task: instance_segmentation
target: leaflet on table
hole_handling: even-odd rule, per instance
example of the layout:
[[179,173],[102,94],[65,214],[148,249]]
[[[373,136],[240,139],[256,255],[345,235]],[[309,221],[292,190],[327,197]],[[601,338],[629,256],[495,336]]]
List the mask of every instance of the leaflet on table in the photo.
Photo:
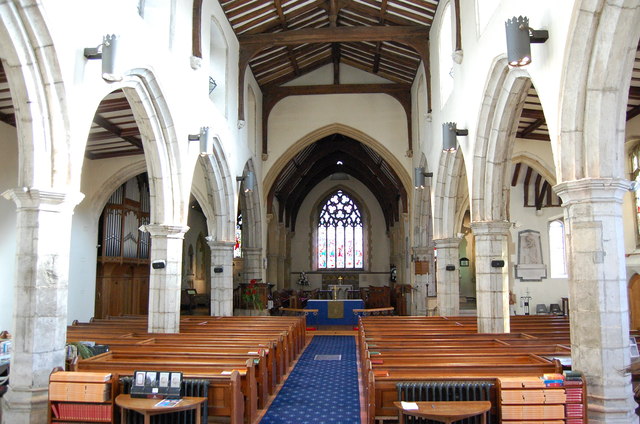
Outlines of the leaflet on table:
[[419,408],[416,402],[407,402],[403,401],[402,400],[401,405],[404,410],[418,410]]
[[156,407],[171,407],[175,406],[182,401],[180,400],[182,399],[164,399],[155,404]]

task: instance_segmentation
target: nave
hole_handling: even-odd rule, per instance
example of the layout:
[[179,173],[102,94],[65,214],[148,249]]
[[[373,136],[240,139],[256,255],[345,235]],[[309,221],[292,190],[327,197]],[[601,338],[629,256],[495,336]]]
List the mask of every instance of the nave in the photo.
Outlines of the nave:
[[329,336],[319,335],[313,337],[302,355],[260,422],[262,424],[291,424],[314,423],[339,424],[357,424],[361,423],[355,336]]

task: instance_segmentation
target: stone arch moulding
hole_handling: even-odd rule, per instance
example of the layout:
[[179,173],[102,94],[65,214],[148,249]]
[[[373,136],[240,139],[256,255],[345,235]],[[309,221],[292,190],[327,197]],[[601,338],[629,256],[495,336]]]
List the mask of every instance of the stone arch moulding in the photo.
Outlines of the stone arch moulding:
[[123,77],[123,81],[113,89],[122,88],[131,108],[142,138],[151,194],[151,223],[163,223],[175,225],[186,225],[186,218],[183,213],[188,204],[190,192],[181,190],[179,167],[181,163],[181,157],[174,126],[169,107],[161,90],[154,74],[149,69],[133,69]]
[[[57,187],[66,192],[70,186],[79,188],[78,180],[69,179],[74,174],[68,171],[73,166],[70,160],[69,123],[65,89],[53,42],[46,26],[41,5],[19,6],[14,2],[5,2],[0,5],[0,52],[12,95],[14,104],[19,150],[19,165],[18,186],[37,188]],[[58,125],[48,125],[55,121]]]
[[530,152],[520,152],[511,158],[511,164],[519,162],[529,166],[534,169],[548,181],[551,186],[555,186],[556,182],[555,169],[551,168],[543,159],[534,154]]
[[[438,175],[434,194],[433,217],[433,231],[435,239],[448,238],[453,238],[456,234],[462,221],[460,213],[460,205],[458,205],[458,192],[461,184],[468,184],[467,178],[461,181],[462,176],[466,175],[464,155],[460,149],[455,152],[441,152]],[[467,187],[467,203],[469,191]]]
[[557,180],[561,182],[589,178],[625,178],[622,144],[625,130],[626,108],[633,66],[640,36],[640,0],[613,0],[605,2],[598,2],[597,6],[591,6],[589,1],[581,0],[575,6],[576,15],[568,32],[567,45],[572,47],[567,50],[562,69],[563,73],[560,87],[559,126],[560,135],[558,148],[562,151],[561,157],[556,158]]
[[142,173],[147,171],[145,159],[141,159],[122,168],[105,180],[100,187],[91,197],[87,199],[89,204],[92,222],[97,222],[108,200],[116,189],[130,179]]
[[285,153],[278,158],[272,165],[264,179],[263,186],[264,193],[268,193],[275,181],[280,171],[285,165],[290,160],[302,149],[324,137],[337,133],[348,136],[368,146],[376,151],[386,162],[390,164],[400,179],[408,194],[413,188],[411,177],[405,168],[394,155],[387,150],[386,147],[372,137],[354,128],[339,123],[335,123],[317,129],[303,137],[287,149]]
[[[260,199],[259,184],[256,183],[253,191],[246,193],[239,193],[239,196],[246,196],[244,203],[247,211],[243,210],[243,226],[248,224],[247,229],[250,230],[245,233],[244,228],[243,229],[243,245],[249,248],[262,248],[262,211]],[[248,172],[253,172],[256,177],[256,182],[258,179],[252,159],[249,159],[245,165],[243,172],[244,176]],[[238,202],[241,201],[239,197]],[[245,216],[245,212],[248,214]]]
[[509,190],[507,174],[510,167],[510,160],[519,118],[532,80],[526,71],[519,68],[509,69],[505,55],[494,58],[485,87],[482,104],[478,120],[472,167],[473,171],[471,198],[471,207],[472,221],[507,221],[506,199],[509,195]]
[[[433,177],[431,177],[424,189],[413,189],[413,207],[414,215],[413,219],[414,223],[413,246],[426,247],[430,245],[430,239],[433,231],[432,224],[432,212],[431,191],[434,186],[433,181]],[[429,170],[425,156],[422,153],[419,164],[425,171]]]
[[206,157],[201,157],[198,162],[203,166],[206,185],[206,199],[198,199],[207,219],[207,225],[209,234],[215,241],[233,241],[234,239],[236,209],[234,205],[234,186],[235,180],[231,175],[225,155],[219,137],[212,137],[213,143],[213,154]]

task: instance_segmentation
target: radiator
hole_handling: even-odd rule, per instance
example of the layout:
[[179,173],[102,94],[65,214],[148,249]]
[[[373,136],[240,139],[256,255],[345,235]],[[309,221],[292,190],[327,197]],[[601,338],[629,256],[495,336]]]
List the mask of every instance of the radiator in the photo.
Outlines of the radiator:
[[[492,400],[495,386],[492,382],[484,381],[422,381],[418,382],[402,382],[396,384],[397,392],[399,401],[473,401]],[[406,420],[406,424],[440,424],[439,422],[427,419],[405,416]],[[473,417],[454,422],[457,424],[481,424],[481,417]],[[497,419],[490,412],[487,424],[492,424],[497,423]]]
[[[183,411],[159,415],[151,417],[151,424],[191,424],[195,423],[196,415],[194,410],[189,411]],[[204,379],[183,379],[181,387],[181,396],[196,397],[208,397],[209,380]],[[144,424],[143,415],[131,410],[127,412],[127,422],[122,424]],[[122,384],[122,394],[129,394],[133,381],[133,377],[123,377],[119,379]],[[202,422],[207,424],[207,401],[201,405]]]

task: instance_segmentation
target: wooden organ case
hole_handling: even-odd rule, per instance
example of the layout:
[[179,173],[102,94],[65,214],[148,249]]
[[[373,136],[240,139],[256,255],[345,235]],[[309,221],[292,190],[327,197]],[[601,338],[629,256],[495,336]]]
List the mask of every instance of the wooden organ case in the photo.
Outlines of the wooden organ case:
[[147,173],[143,173],[129,180],[118,188],[110,197],[100,217],[98,237],[98,255],[96,279],[95,318],[104,318],[110,315],[115,316],[126,314],[148,314],[150,234],[139,230],[139,226],[150,224],[150,199]]

